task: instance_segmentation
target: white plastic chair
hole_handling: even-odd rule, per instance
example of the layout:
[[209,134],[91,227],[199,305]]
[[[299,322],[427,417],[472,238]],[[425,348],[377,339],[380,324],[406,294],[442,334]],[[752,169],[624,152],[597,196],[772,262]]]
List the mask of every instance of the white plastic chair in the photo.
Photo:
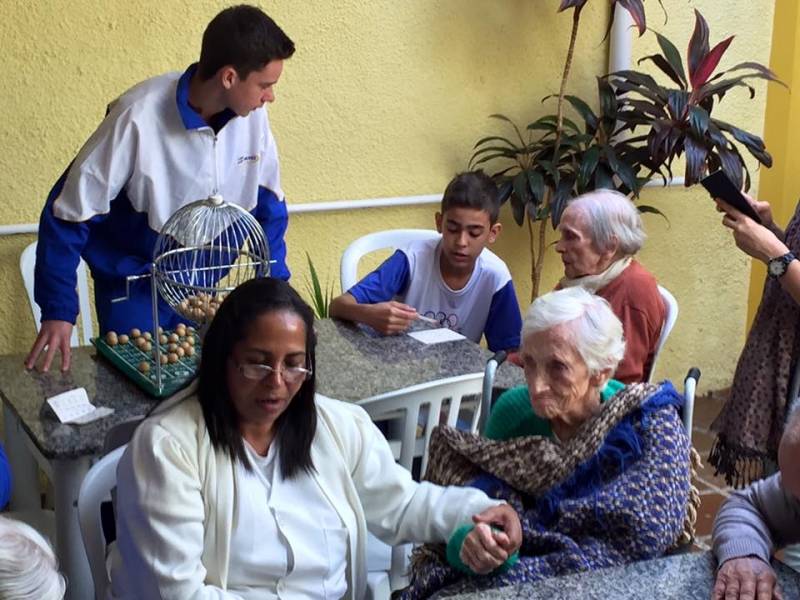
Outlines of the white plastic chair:
[[[427,464],[428,445],[433,428],[439,424],[444,401],[448,401],[446,423],[450,426],[455,426],[464,397],[480,397],[483,386],[484,372],[478,372],[417,385],[369,398],[359,403],[375,421],[391,421],[390,431],[398,429],[400,439],[388,439],[397,463],[411,472],[415,456],[423,458],[420,474],[424,474]],[[406,574],[408,564],[409,544],[390,547],[370,534],[367,542],[368,572],[388,570],[391,591],[401,588],[408,584]],[[480,413],[480,403],[476,403],[470,425],[470,431],[476,432]],[[416,436],[422,408],[428,409],[422,438]]]
[[126,446],[121,446],[105,456],[92,466],[83,480],[78,497],[78,517],[82,536],[93,580],[96,600],[104,600],[110,582],[106,564],[106,556],[107,544],[103,533],[101,515],[101,503],[111,502],[111,492],[116,484],[116,473],[117,465],[125,450]]
[[[77,289],[79,301],[80,321],[82,334],[79,340],[77,323],[72,331],[71,344],[72,347],[89,345],[93,334],[90,299],[86,264],[81,258],[77,271]],[[22,252],[20,258],[20,269],[32,312],[37,332],[41,329],[41,311],[34,298],[34,270],[36,259],[37,242],[32,242]]]
[[342,256],[340,266],[340,275],[342,292],[345,292],[358,282],[357,270],[359,262],[363,256],[377,250],[386,249],[396,249],[402,247],[411,242],[419,240],[439,239],[441,235],[434,230],[414,229],[397,229],[371,233],[354,240],[345,250]]
[[677,300],[667,289],[658,284],[658,291],[664,304],[666,312],[665,318],[654,353],[653,360],[647,382],[652,382],[658,357],[666,342],[676,322],[679,310]]

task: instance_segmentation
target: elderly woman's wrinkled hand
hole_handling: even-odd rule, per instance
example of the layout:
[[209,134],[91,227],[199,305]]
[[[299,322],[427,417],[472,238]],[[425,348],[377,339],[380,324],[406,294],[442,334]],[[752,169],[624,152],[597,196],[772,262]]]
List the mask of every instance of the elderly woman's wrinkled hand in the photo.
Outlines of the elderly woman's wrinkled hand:
[[[502,532],[495,532],[497,540],[509,555],[517,551],[521,545],[522,541],[522,530],[520,521],[517,513],[514,508],[507,504],[500,504],[473,516],[473,522],[477,524],[483,523],[489,525],[496,525]],[[505,533],[501,536],[497,536],[498,533]]]
[[508,559],[509,554],[503,547],[508,545],[507,536],[504,532],[493,530],[491,526],[485,523],[478,523],[465,539],[461,548],[460,555],[461,561],[475,573],[480,574],[487,574],[499,567]]
[[519,518],[515,510],[509,504],[500,504],[473,516],[475,527],[465,538],[460,551],[460,559],[474,572],[480,574],[487,574],[499,567],[515,552],[519,549],[522,541],[522,532]]
[[785,244],[776,236],[774,232],[764,225],[760,225],[723,201],[716,199],[718,207],[724,214],[722,224],[732,230],[736,245],[745,253],[766,263],[772,258],[785,254],[788,250]]
[[728,560],[719,568],[711,600],[782,600],[783,596],[777,583],[777,578],[771,566],[758,558],[752,557],[742,557]]

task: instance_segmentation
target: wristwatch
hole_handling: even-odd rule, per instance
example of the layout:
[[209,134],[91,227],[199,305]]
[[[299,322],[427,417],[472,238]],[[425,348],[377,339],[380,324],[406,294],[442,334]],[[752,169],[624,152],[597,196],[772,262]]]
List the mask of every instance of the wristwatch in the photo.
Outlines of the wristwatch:
[[781,256],[773,258],[768,261],[768,275],[773,278],[777,279],[784,275],[790,263],[796,259],[795,255],[791,252],[788,252]]

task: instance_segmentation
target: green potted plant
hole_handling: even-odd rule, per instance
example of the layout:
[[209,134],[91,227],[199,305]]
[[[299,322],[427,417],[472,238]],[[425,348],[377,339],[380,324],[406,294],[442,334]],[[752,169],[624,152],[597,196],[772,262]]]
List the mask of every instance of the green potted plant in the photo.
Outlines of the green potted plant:
[[306,253],[308,268],[309,266],[310,281],[306,279],[306,289],[310,298],[310,304],[317,318],[328,318],[329,314],[329,305],[333,298],[333,284],[324,285],[322,284],[310,255]]
[[[599,111],[595,112],[585,100],[566,92],[582,10],[588,0],[562,0],[559,11],[573,9],[573,24],[555,114],[542,116],[522,129],[505,115],[495,114],[490,117],[504,122],[513,132],[513,136],[493,135],[478,140],[469,167],[490,166],[503,203],[510,201],[513,217],[519,226],[527,225],[530,240],[532,299],[538,295],[546,247],[545,237],[548,220],[555,229],[568,199],[593,189],[610,188],[637,198],[643,185],[654,177],[671,178],[674,159],[686,155],[685,185],[693,185],[707,172],[722,168],[737,186],[750,187],[750,174],[739,146],[745,148],[760,164],[772,165],[761,138],[710,116],[715,107],[732,88],[745,87],[753,98],[755,91],[747,81],[754,79],[777,80],[773,73],[761,64],[750,62],[740,63],[722,72],[716,70],[732,36],[710,48],[708,24],[697,10],[695,27],[689,43],[686,69],[674,44],[656,32],[660,53],[644,57],[638,62],[651,61],[670,81],[672,87],[658,83],[652,76],[632,69],[597,77]],[[612,0],[612,17],[616,3],[630,13],[641,35],[647,30],[642,0]],[[659,212],[653,207],[638,205],[641,212]],[[575,120],[564,115],[568,104]]]

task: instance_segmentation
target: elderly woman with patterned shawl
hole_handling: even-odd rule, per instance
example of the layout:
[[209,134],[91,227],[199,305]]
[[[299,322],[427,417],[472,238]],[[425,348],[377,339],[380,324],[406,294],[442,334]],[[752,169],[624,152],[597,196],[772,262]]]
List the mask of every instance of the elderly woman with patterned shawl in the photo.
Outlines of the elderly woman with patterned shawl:
[[[491,413],[484,438],[444,426],[436,429],[431,440],[427,479],[439,484],[470,485],[509,502],[519,512],[524,538],[519,550],[495,570],[485,544],[479,548],[468,535],[475,527],[502,540],[502,533],[484,524],[465,524],[454,532],[446,546],[427,545],[417,549],[412,558],[411,584],[403,593],[404,599],[424,598],[446,587],[448,592],[475,591],[657,557],[674,547],[690,540],[699,498],[691,486],[692,452],[678,412],[684,400],[669,383],[624,385],[610,378],[625,351],[621,324],[606,301],[577,286],[543,295],[532,304],[524,321],[521,353],[527,385],[502,394]],[[473,571],[466,564],[484,566]]]

